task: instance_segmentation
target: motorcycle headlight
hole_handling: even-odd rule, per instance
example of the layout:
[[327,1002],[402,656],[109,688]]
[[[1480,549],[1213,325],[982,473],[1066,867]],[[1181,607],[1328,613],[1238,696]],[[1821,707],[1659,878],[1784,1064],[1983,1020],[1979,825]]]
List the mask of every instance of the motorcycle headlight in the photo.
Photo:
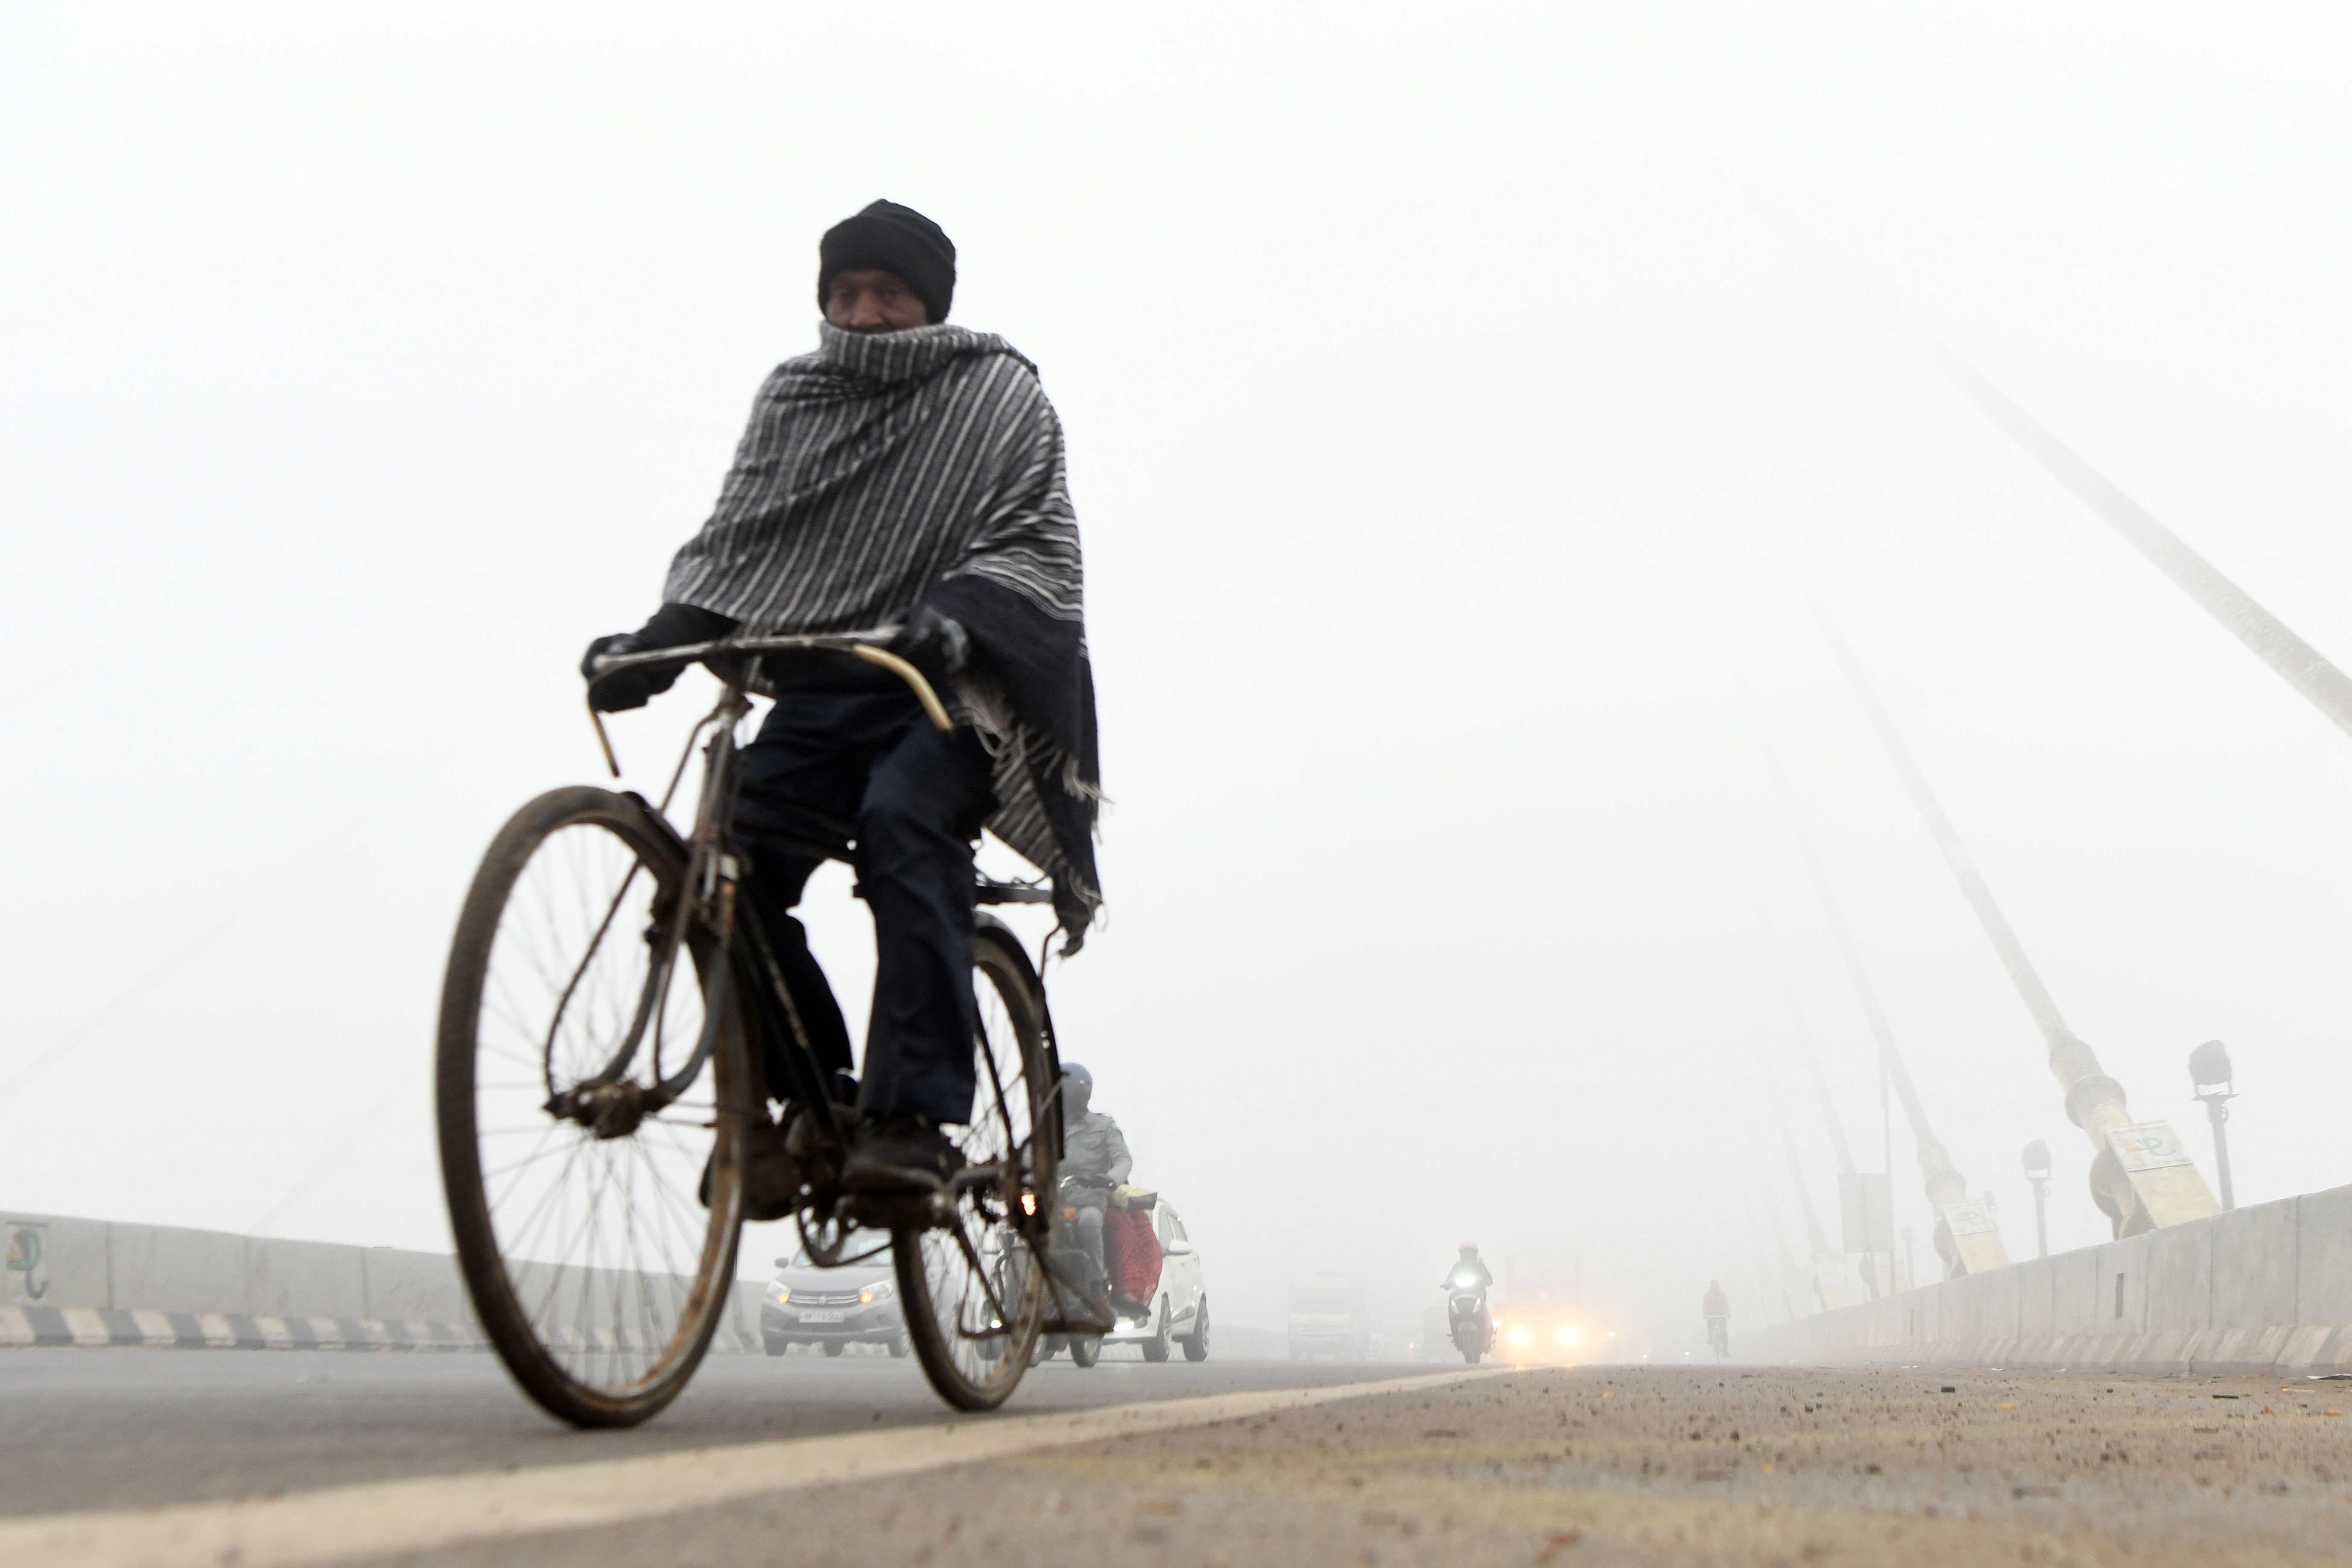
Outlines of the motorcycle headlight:
[[861,1304],[871,1304],[876,1301],[887,1299],[895,1293],[895,1284],[888,1281],[879,1281],[862,1288],[858,1298]]

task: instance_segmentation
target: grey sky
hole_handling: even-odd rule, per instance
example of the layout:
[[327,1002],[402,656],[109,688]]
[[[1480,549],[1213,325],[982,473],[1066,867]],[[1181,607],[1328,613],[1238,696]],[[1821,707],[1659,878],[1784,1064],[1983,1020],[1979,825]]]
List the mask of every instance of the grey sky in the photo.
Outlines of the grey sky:
[[[1843,625],[2067,1015],[2146,1114],[2204,1135],[2182,1062],[2212,1035],[2239,1055],[2241,1200],[2337,1185],[2352,894],[2352,746],[1844,299],[1807,247],[1880,287],[2323,651],[2352,660],[2344,364],[2352,362],[2347,25],[2315,7],[1203,7],[1139,20],[1088,7],[14,7],[0,15],[0,654],[6,658],[0,1081],[142,988],[0,1108],[0,1198],[26,1208],[422,1247],[443,1243],[424,1069],[443,944],[474,857],[509,810],[595,767],[572,667],[584,640],[649,611],[669,552],[702,518],[761,374],[813,341],[815,237],[876,195],[921,206],[962,248],[956,320],[1003,332],[1037,362],[1069,427],[1104,715],[1108,930],[1054,984],[1057,1018],[1154,1180],[1193,1222],[1226,1321],[1274,1323],[1289,1268],[1354,1266],[1402,1308],[1465,1236],[1523,1265],[1580,1256],[1595,1302],[1677,1351],[1710,1274],[1739,1287],[1760,1189],[1795,1219],[1761,1082],[1778,1079],[1827,1207],[1832,1160],[1795,1066],[1765,934],[1787,954],[1858,1145],[1879,1146],[1867,1038],[1769,786],[1769,749],[1820,842],[1943,1141],[2031,1250],[2018,1146],[2041,1135],[2059,1152],[2053,1246],[2101,1234],[2038,1042],[1809,622],[1809,593]],[[845,994],[864,991],[865,919],[836,878],[818,929]],[[640,786],[689,717],[691,693],[614,726]],[[1928,1225],[1898,1129],[1901,1221]]]

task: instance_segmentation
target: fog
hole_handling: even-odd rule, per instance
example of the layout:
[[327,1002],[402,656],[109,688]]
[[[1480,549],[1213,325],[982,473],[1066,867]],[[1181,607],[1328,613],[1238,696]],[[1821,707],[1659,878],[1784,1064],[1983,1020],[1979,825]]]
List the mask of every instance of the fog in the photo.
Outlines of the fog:
[[[2339,1137],[2352,921],[2352,744],[1855,305],[1849,277],[1892,299],[2326,654],[2352,659],[2352,530],[2346,529],[2352,23],[2309,6],[1221,6],[1143,17],[1091,7],[108,6],[0,13],[0,709],[5,709],[0,1200],[25,1209],[423,1248],[446,1247],[429,1109],[432,1018],[451,921],[483,844],[524,798],[600,771],[572,668],[585,641],[650,612],[670,552],[704,518],[760,378],[814,342],[816,236],[878,195],[935,216],[961,247],[955,321],[1003,333],[1037,363],[1068,428],[1104,741],[1106,929],[1048,978],[1064,1043],[1196,1238],[1223,1323],[1278,1328],[1294,1275],[1346,1270],[1407,1329],[1464,1238],[1522,1280],[1579,1270],[1589,1312],[1662,1359],[1701,1342],[1698,1292],[1721,1277],[1750,1321],[1771,1219],[1802,1235],[1771,1102],[1786,1110],[1813,1203],[1835,1228],[1835,1166],[1774,968],[1781,954],[1862,1163],[1883,1159],[1874,1051],[1773,780],[1817,843],[1937,1133],[2021,1257],[2034,1246],[2020,1145],[2050,1140],[2053,1250],[2105,1236],[2040,1040],[1829,655],[1815,603],[1850,640],[2066,1016],[2146,1118],[2170,1118],[2211,1173],[2186,1053],[2218,1036],[2241,1064],[2231,1134],[2242,1205],[2352,1182]],[[841,873],[812,898],[815,940],[860,1025],[872,942]],[[709,691],[702,678],[612,728],[633,785],[649,786]],[[1898,1110],[1893,1185],[1925,1271],[1932,1224]]]

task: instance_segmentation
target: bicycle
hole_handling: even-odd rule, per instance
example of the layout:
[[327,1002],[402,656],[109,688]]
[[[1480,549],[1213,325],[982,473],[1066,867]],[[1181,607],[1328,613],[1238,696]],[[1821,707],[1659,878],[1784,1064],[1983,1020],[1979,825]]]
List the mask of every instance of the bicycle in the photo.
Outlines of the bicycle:
[[[1054,1263],[1051,1225],[1061,1143],[1058,1055],[1040,971],[1003,921],[977,910],[975,1108],[955,1139],[963,1166],[937,1195],[849,1194],[838,1184],[852,1113],[815,1055],[767,935],[739,888],[749,865],[730,832],[748,687],[765,656],[838,648],[901,677],[936,727],[952,722],[923,674],[880,646],[892,628],[840,635],[740,638],[600,659],[593,679],[650,665],[708,662],[722,681],[719,700],[691,731],[662,801],[588,785],[554,789],[522,806],[492,840],[467,896],[453,940],[438,1023],[436,1110],[444,1184],[462,1273],[488,1339],[525,1392],[555,1416],[583,1426],[630,1426],[659,1412],[685,1388],[733,1302],[737,1250],[752,1163],[781,1161],[803,1246],[824,1268],[856,1261],[858,1232],[887,1231],[909,1340],[934,1390],[956,1408],[992,1410],[1013,1392],[1041,1336],[1097,1328]],[[975,906],[1051,902],[1050,885],[980,879]],[[704,762],[692,826],[681,835],[667,816],[698,746]],[[751,1050],[772,1041],[788,1082],[762,1083]],[[592,704],[608,766],[620,770]],[[845,858],[847,838],[823,852]]]
[[1729,1356],[1727,1318],[1721,1316],[1708,1316],[1706,1321],[1709,1346],[1718,1362],[1727,1361]]

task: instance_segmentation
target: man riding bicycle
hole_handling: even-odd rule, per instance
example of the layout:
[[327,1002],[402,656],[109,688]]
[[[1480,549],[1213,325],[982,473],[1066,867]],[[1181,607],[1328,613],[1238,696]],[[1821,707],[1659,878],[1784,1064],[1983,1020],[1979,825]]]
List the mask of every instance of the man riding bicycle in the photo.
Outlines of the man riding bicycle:
[[1703,1313],[1706,1323],[1710,1346],[1720,1359],[1727,1359],[1728,1354],[1727,1323],[1729,1313],[1728,1299],[1717,1280],[1711,1280],[1703,1299]]
[[[983,825],[1050,877],[1066,955],[1076,951],[1100,903],[1091,838],[1100,791],[1078,531],[1066,481],[1063,430],[1033,365],[1001,337],[946,324],[956,279],[954,246],[937,224],[910,208],[879,200],[825,233],[819,249],[820,347],[774,370],[761,389],[712,516],[673,559],[658,611],[637,632],[597,638],[583,664],[593,679],[598,658],[725,638],[899,628],[887,647],[922,671],[949,707],[955,727],[942,734],[898,676],[838,651],[766,656],[752,687],[779,700],[743,756],[734,823],[751,859],[744,881],[814,1050],[859,1111],[841,1183],[851,1193],[937,1191],[959,1162],[940,1127],[966,1121],[974,1100],[974,846]],[[846,1023],[793,911],[814,869],[831,856],[850,859],[876,926],[877,972],[862,1080],[854,1079]],[[638,708],[676,681],[677,666],[624,671],[594,681],[590,700],[604,712]],[[775,1041],[761,1051],[771,1093],[786,1084]]]

